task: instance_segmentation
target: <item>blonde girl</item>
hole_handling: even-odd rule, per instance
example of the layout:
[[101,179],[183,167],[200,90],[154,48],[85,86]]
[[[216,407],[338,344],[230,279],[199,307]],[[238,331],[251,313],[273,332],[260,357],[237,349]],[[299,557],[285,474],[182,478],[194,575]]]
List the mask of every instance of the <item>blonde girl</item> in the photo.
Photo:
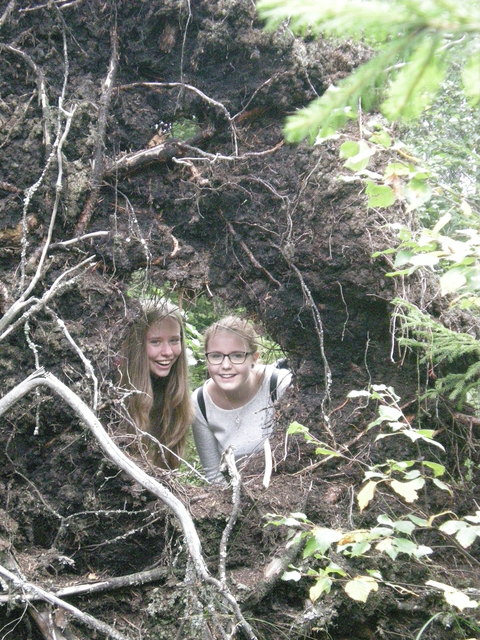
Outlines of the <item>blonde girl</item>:
[[188,430],[192,420],[192,413],[188,380],[188,366],[183,321],[179,308],[164,300],[150,300],[143,303],[142,313],[129,329],[122,346],[122,358],[120,368],[121,379],[120,383],[123,388],[131,390],[126,403],[131,425],[149,435],[142,438],[151,461],[158,466],[169,469],[177,468],[180,462]]
[[220,467],[222,454],[228,447],[232,447],[237,462],[241,463],[251,454],[260,450],[273,431],[273,401],[282,394],[291,382],[291,373],[285,369],[277,369],[272,365],[259,364],[258,338],[252,325],[247,321],[236,316],[227,316],[209,327],[204,334],[205,357],[210,378],[192,394],[194,413],[193,432],[196,446],[207,479],[211,482],[222,482]]

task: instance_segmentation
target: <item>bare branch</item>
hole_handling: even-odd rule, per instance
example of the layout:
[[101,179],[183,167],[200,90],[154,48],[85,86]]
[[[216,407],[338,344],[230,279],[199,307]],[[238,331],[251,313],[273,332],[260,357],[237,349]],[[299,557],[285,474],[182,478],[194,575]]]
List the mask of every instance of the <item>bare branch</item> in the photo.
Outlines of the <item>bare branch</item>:
[[[73,267],[60,274],[55,280],[47,291],[43,295],[41,299],[32,297],[26,300],[19,299],[13,303],[0,319],[0,331],[4,331],[0,336],[0,342],[14,330],[23,322],[45,306],[58,293],[74,283],[81,274],[77,274],[65,283],[64,281],[66,277],[75,271],[86,265],[90,268],[94,267],[96,263],[92,263],[94,256],[90,256]],[[22,310],[28,308],[17,321],[15,319]]]

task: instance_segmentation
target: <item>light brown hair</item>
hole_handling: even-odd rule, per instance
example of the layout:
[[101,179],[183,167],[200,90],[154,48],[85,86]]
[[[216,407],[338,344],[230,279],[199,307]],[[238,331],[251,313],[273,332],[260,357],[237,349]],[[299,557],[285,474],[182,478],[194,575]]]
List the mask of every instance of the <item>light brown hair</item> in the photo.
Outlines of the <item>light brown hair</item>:
[[[130,417],[136,427],[154,437],[164,447],[156,445],[148,436],[141,440],[146,446],[150,460],[161,467],[173,469],[178,467],[183,451],[188,430],[192,420],[192,412],[188,382],[188,368],[183,319],[177,306],[163,300],[146,300],[142,305],[142,312],[129,328],[122,345],[122,361],[120,367],[120,386],[133,391],[128,397],[126,405]],[[181,353],[173,365],[169,375],[164,379],[151,377],[146,348],[146,335],[150,327],[157,324],[167,317],[175,319],[180,326],[181,342]]]
[[208,341],[219,331],[230,331],[245,341],[247,345],[247,350],[253,354],[258,351],[258,336],[252,324],[247,320],[234,315],[230,315],[223,318],[209,326],[204,333],[204,341],[205,351],[208,351]]

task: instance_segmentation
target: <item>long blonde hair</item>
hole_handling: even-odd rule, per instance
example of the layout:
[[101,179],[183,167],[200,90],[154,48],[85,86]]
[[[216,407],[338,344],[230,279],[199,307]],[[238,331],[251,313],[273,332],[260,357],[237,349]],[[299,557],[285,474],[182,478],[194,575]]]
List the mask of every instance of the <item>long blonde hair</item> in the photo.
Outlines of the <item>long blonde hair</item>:
[[[120,366],[120,383],[122,387],[134,391],[129,396],[126,403],[129,416],[137,428],[153,436],[162,446],[155,445],[150,438],[145,437],[141,440],[146,446],[149,458],[158,466],[172,469],[178,467],[184,447],[188,429],[192,421],[192,412],[188,382],[188,365],[183,320],[178,307],[162,299],[158,300],[143,301],[142,312],[129,328],[122,345],[122,360]],[[146,334],[150,328],[169,316],[179,323],[181,338],[181,353],[173,365],[169,375],[164,379],[152,379],[146,349]]]

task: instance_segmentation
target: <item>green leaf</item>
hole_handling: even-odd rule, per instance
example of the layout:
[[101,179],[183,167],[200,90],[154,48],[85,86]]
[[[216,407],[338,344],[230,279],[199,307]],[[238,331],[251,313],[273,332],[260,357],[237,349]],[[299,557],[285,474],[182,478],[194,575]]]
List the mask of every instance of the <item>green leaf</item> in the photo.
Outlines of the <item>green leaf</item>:
[[369,141],[373,143],[377,144],[385,148],[390,148],[392,144],[392,139],[390,135],[386,131],[382,129],[382,130],[376,132],[370,136]]
[[378,185],[368,179],[367,182],[366,193],[368,197],[368,208],[384,208],[392,205],[396,200],[395,192],[388,185]]
[[317,447],[315,450],[315,454],[318,455],[325,455],[337,457],[341,457],[342,455],[340,453],[327,448]]
[[420,518],[412,514],[408,514],[407,517],[414,523],[418,526],[423,527],[429,527],[429,525],[428,520],[424,519],[425,518]]
[[340,158],[351,158],[359,153],[359,141],[352,141],[350,140],[343,143],[340,147],[339,152]]
[[301,433],[299,434],[304,434],[308,432],[308,428],[296,421],[293,421],[289,426],[287,430],[287,434],[291,435]]
[[456,292],[460,289],[466,284],[467,280],[464,274],[465,273],[463,268],[452,268],[447,271],[441,276],[440,280],[441,294],[445,295]]
[[373,577],[360,575],[347,582],[344,588],[349,597],[357,601],[366,602],[370,593],[378,590],[378,582]]
[[[364,140],[360,140],[357,144],[357,149],[355,154],[341,157],[347,157],[347,159],[343,166],[355,172],[361,171],[367,167],[371,156],[375,154],[376,150]],[[352,147],[347,147],[347,153],[351,153]],[[342,145],[340,149],[341,151],[344,145]]]
[[413,542],[404,538],[393,538],[393,543],[395,547],[399,553],[404,553],[408,555],[413,555],[417,549],[417,545]]
[[323,554],[328,550],[333,543],[339,541],[343,535],[340,531],[324,527],[315,527],[312,531],[309,539],[305,547],[303,557],[307,557],[307,550],[309,556],[316,552]]
[[390,483],[391,488],[398,494],[404,498],[406,502],[411,503],[418,499],[418,495],[417,491],[423,487],[426,481],[422,478],[418,478],[407,482],[400,482],[396,480],[391,480]]
[[476,107],[480,101],[480,54],[477,50],[470,58],[468,58],[462,70],[462,78],[466,97],[472,107]]
[[413,522],[404,520],[394,521],[393,525],[395,529],[396,530],[402,533],[404,533],[408,535],[411,535],[415,528],[415,524]]
[[318,579],[313,586],[309,589],[309,596],[310,600],[314,603],[325,593],[329,593],[333,582],[332,579],[327,576],[323,576]]
[[429,468],[433,471],[435,477],[443,476],[446,470],[445,466],[441,464],[432,462],[430,461],[422,461],[423,466],[425,466]]
[[376,487],[378,483],[374,481],[370,480],[364,486],[357,495],[357,500],[360,511],[363,511],[369,503],[373,498],[375,493]]
[[297,582],[301,579],[302,575],[298,570],[294,570],[290,571],[285,571],[281,577],[282,580],[287,581],[293,581]]

